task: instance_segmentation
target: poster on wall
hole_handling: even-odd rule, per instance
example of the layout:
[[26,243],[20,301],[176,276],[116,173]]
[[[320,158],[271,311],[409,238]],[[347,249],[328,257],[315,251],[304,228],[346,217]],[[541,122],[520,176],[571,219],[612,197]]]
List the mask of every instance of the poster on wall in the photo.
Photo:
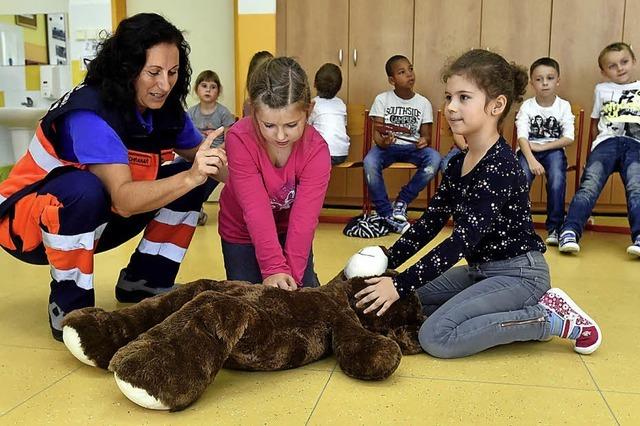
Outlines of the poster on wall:
[[68,40],[65,14],[62,13],[47,14],[47,35],[49,55],[49,65],[64,65],[68,64]]
[[36,29],[37,29],[37,16],[34,14],[23,14],[19,15],[15,15],[15,21],[16,25],[22,26],[27,28]]

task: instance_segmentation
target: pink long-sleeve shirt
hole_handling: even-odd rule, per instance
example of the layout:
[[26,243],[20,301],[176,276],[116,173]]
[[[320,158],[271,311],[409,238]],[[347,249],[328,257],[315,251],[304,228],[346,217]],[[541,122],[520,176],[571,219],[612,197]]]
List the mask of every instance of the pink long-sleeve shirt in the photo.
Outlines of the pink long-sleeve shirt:
[[[221,193],[218,229],[223,240],[232,243],[253,244],[263,278],[278,273],[289,273],[300,285],[306,266],[319,216],[329,182],[331,166],[328,146],[319,133],[312,127],[307,125],[301,139],[295,142],[290,156],[284,167],[277,167],[272,164],[261,140],[256,133],[251,117],[246,117],[237,122],[228,132],[225,139],[229,170],[229,179]],[[278,235],[286,235],[284,251],[279,242]]]

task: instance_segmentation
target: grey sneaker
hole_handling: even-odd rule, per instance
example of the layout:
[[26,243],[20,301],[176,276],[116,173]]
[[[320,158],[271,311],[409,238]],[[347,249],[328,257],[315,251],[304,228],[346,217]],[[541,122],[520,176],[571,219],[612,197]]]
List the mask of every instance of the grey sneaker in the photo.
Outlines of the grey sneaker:
[[115,291],[116,298],[119,302],[128,303],[136,303],[146,298],[171,291],[177,287],[176,285],[169,287],[150,287],[145,279],[134,280],[130,277],[127,274],[126,268],[121,270],[116,286]]
[[561,233],[559,240],[559,251],[563,253],[576,253],[580,251],[580,247],[577,240],[576,234],[572,231],[565,231]]
[[393,218],[398,220],[399,221],[406,222],[408,221],[407,214],[407,205],[404,201],[398,200],[394,202],[392,216]]
[[410,225],[408,221],[403,221],[399,220],[392,216],[388,216],[390,217],[385,217],[385,220],[391,231],[395,233],[402,234],[409,229]]
[[557,230],[553,230],[548,233],[547,239],[546,237],[545,242],[545,243],[550,246],[558,246],[559,242],[559,238]]

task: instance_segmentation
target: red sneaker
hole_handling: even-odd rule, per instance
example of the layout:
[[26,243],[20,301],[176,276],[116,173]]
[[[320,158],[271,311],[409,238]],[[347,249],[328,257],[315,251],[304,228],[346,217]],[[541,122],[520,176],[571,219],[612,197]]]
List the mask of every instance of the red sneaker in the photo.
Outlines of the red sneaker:
[[563,319],[563,327],[560,337],[568,338],[575,327],[579,327],[579,334],[575,341],[575,345],[574,350],[581,354],[591,354],[599,347],[602,341],[602,334],[596,322],[590,317],[563,291],[557,288],[552,288],[540,299],[540,303]]

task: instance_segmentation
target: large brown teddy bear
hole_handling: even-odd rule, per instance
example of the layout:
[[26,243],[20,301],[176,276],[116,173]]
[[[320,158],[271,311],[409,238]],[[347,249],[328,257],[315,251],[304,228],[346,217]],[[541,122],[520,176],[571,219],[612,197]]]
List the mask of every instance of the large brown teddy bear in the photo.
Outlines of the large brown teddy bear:
[[351,377],[367,380],[380,380],[389,377],[398,367],[402,355],[421,352],[417,332],[424,319],[419,301],[415,295],[397,302],[381,317],[356,309],[354,295],[367,285],[362,278],[346,279],[342,273],[328,284],[316,289],[303,289],[293,292],[265,286],[229,281],[200,280],[179,287],[174,291],[145,300],[135,305],[111,312],[96,308],[87,308],[75,311],[65,317],[63,332],[65,344],[76,357],[85,363],[113,371],[119,387],[129,399],[147,408],[177,410],[183,409],[198,399],[222,367],[242,370],[267,371],[294,368],[313,362],[334,353],[342,370]]

